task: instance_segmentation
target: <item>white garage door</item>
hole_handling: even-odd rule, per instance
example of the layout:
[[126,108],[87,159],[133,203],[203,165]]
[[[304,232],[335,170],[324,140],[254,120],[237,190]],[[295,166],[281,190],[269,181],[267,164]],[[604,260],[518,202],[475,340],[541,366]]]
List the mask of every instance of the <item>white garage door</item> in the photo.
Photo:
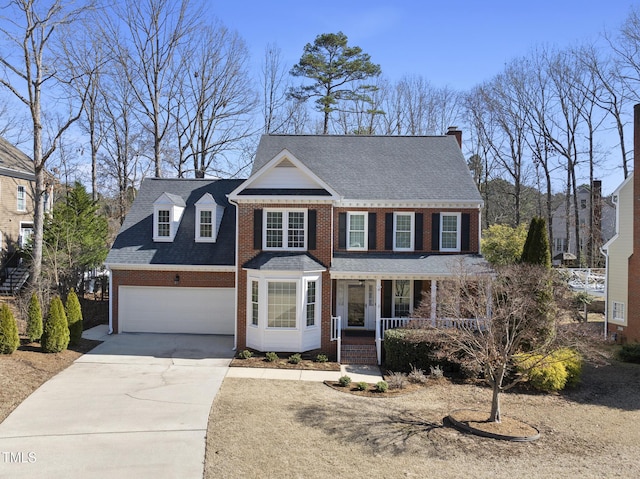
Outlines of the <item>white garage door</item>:
[[234,288],[183,288],[120,286],[119,291],[119,331],[124,332],[186,333],[199,334],[234,334]]

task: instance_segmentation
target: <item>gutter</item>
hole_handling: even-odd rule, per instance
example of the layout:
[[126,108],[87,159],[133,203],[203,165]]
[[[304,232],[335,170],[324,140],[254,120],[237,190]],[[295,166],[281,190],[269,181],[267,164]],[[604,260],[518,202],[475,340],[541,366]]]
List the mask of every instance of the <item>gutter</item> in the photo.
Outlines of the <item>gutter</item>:
[[239,270],[238,266],[239,262],[239,238],[238,234],[239,228],[239,208],[238,203],[227,195],[227,198],[230,204],[234,205],[235,209],[236,222],[235,237],[235,283],[234,306],[234,342],[232,350],[237,352],[238,321],[238,312]]

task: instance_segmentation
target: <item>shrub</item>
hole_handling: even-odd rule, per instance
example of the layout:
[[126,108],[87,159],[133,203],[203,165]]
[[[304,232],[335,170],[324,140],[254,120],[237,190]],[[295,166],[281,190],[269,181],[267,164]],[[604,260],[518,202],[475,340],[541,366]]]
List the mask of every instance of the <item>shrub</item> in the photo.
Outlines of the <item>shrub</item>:
[[361,382],[356,383],[356,389],[360,391],[365,391],[368,389],[369,385],[368,383],[364,381],[359,381]]
[[34,292],[31,296],[28,308],[26,334],[31,343],[40,339],[43,333],[43,320],[41,306],[37,296]]
[[59,352],[67,348],[69,343],[70,335],[68,324],[61,299],[55,296],[51,301],[46,323],[44,324],[43,333],[41,341],[41,347],[44,352]]
[[432,378],[437,379],[444,377],[444,375],[443,370],[439,367],[441,366],[436,365],[434,368],[434,366],[430,366],[430,375]]
[[535,354],[524,354],[516,356],[516,366],[518,371],[527,375],[528,382],[536,389],[544,391],[559,391],[563,389],[568,385],[574,385],[579,382],[582,368],[582,358],[579,353],[569,348],[562,348],[547,356]]
[[294,364],[298,364],[300,363],[302,359],[300,354],[298,353],[296,353],[289,356],[288,361],[289,363]]
[[0,354],[11,354],[17,349],[20,344],[17,325],[15,318],[11,310],[7,304],[2,304],[0,307]]
[[338,381],[339,385],[343,387],[346,387],[350,385],[352,380],[351,379],[349,376],[345,375],[344,375],[340,377]]
[[273,352],[267,352],[265,358],[266,361],[269,362],[274,362],[278,361],[279,357],[278,357],[277,353]]
[[70,334],[70,339],[69,343],[72,347],[78,345],[81,341],[83,329],[83,320],[82,313],[79,301],[74,289],[71,289],[68,294],[65,306],[65,310]]
[[324,354],[318,354],[315,359],[316,362],[323,363],[328,362],[328,356]]
[[620,360],[625,362],[636,363],[640,363],[640,343],[630,343],[622,346],[618,354]]
[[407,379],[407,375],[403,373],[399,372],[390,372],[388,376],[388,386],[392,389],[403,389],[406,385]]
[[408,380],[413,383],[423,384],[426,383],[427,379],[428,379],[423,370],[415,368],[416,367],[412,366],[411,371],[408,375]]
[[252,357],[253,355],[253,354],[250,350],[244,349],[246,350],[241,351],[238,356],[242,359],[248,359]]
[[376,390],[379,392],[383,393],[387,392],[387,391],[389,387],[388,383],[385,381],[380,381],[376,383]]

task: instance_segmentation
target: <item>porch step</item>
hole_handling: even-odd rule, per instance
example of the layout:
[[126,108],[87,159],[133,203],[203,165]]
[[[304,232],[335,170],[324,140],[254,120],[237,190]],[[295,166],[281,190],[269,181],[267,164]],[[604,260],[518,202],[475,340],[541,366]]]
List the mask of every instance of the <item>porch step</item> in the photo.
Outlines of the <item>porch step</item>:
[[377,353],[375,344],[360,344],[356,345],[352,344],[343,344],[341,348],[341,364],[377,365]]
[[29,269],[21,267],[15,268],[8,268],[8,273],[7,277],[4,282],[0,286],[0,295],[13,295],[20,291],[26,282],[29,277]]

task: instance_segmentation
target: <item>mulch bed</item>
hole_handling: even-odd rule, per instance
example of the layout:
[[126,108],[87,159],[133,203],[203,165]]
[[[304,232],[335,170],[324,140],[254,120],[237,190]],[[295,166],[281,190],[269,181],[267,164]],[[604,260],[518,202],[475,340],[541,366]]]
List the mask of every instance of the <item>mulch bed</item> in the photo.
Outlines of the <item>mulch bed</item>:
[[375,384],[369,382],[366,390],[359,390],[355,383],[352,382],[349,386],[341,386],[339,382],[333,381],[324,381],[324,384],[337,391],[363,397],[383,398],[387,398],[400,396],[418,391],[425,387],[424,385],[415,383],[409,383],[400,389],[398,388],[391,389],[390,387],[385,393],[377,391]]
[[340,371],[340,364],[333,362],[316,362],[312,360],[304,359],[297,364],[289,363],[287,359],[279,359],[276,361],[270,362],[261,356],[255,356],[247,359],[235,358],[231,361],[231,367],[269,368],[276,369],[312,370],[327,371]]
[[488,421],[489,413],[481,411],[466,409],[461,409],[450,413],[448,417],[454,427],[461,429],[472,434],[483,436],[496,439],[515,441],[527,441],[539,439],[539,431],[528,424],[516,419],[502,416],[500,423]]

